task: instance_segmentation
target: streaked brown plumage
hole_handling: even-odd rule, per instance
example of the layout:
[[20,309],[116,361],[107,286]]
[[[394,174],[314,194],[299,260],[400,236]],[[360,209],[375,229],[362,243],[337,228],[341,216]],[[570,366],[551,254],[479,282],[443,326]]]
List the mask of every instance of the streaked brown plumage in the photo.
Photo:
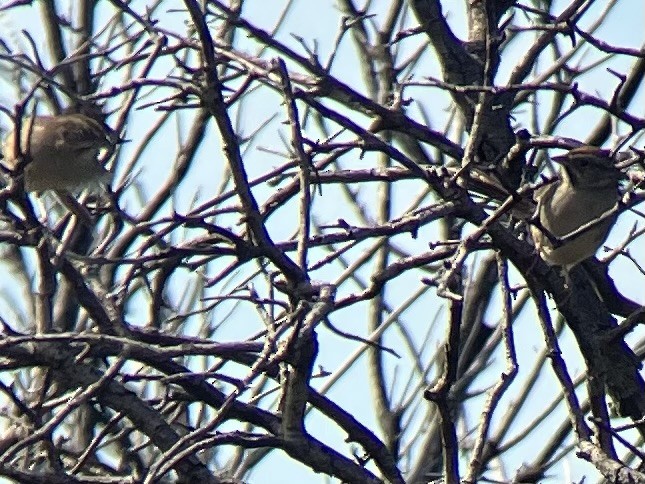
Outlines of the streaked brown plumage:
[[[82,114],[66,114],[55,116],[40,116],[25,118],[20,126],[21,144],[20,150],[27,161],[24,172],[25,191],[62,190],[73,191],[88,187],[110,183],[111,173],[100,164],[97,159],[101,149],[110,147],[114,143],[107,128],[101,122]],[[14,169],[18,161],[17,145],[13,129],[3,141],[3,164],[10,169]]]

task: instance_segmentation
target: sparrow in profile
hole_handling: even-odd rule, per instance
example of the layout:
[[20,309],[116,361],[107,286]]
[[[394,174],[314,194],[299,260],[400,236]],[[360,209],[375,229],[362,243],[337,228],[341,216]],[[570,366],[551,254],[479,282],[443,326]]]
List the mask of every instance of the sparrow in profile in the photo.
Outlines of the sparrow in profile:
[[[616,167],[609,151],[591,146],[583,146],[570,150],[567,154],[551,158],[561,165],[559,180],[538,189],[534,195],[537,206],[536,218],[540,223],[531,225],[531,233],[540,257],[549,264],[561,266],[567,271],[576,264],[594,255],[606,238],[617,217],[616,207],[619,200],[619,182],[623,173]],[[571,234],[589,224],[589,228],[570,238]],[[554,239],[562,244],[554,243]]]

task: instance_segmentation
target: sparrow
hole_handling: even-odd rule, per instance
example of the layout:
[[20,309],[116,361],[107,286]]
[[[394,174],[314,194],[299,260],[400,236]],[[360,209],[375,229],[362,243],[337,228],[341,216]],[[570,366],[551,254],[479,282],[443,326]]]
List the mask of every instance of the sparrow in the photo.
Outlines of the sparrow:
[[[534,197],[537,204],[537,210],[534,218],[537,223],[532,224],[530,230],[536,247],[542,259],[551,265],[561,266],[567,271],[580,262],[594,255],[605,240],[617,217],[617,205],[619,201],[619,183],[623,173],[616,167],[609,151],[591,146],[583,146],[571,150],[566,154],[551,159],[560,164],[559,179],[536,190]],[[590,227],[573,236],[571,234],[590,223]]]
[[112,175],[98,160],[100,150],[112,147],[118,142],[114,132],[102,122],[83,114],[76,113],[51,116],[35,116],[23,119],[20,128],[21,145],[16,144],[15,128],[6,136],[2,145],[3,157],[2,163],[10,170],[14,170],[21,159],[25,160],[24,184],[26,192],[38,192],[48,190],[62,190],[72,192],[107,184],[111,181]]

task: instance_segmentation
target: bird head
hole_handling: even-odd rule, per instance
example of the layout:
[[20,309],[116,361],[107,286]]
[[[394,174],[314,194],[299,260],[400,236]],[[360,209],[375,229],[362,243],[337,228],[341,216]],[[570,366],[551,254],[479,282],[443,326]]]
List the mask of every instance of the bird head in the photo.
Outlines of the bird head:
[[569,180],[572,186],[577,189],[605,189],[617,187],[618,181],[622,178],[623,174],[615,165],[611,152],[608,150],[592,146],[583,146],[570,150],[567,154],[551,157],[552,160],[562,165],[565,175]]

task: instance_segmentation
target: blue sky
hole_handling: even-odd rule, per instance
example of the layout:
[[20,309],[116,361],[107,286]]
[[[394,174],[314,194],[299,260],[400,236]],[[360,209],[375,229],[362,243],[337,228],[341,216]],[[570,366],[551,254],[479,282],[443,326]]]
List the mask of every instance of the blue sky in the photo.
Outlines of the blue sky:
[[[258,91],[247,98],[236,110],[236,119],[242,135],[250,135],[266,120],[272,120],[245,149],[245,162],[251,178],[283,163],[284,159],[261,148],[284,149],[278,136],[288,129],[280,124],[286,118],[280,98]],[[320,59],[328,59],[338,27],[340,15],[333,2],[301,2],[295,2],[276,38],[303,52],[294,40],[295,35],[311,46],[318,42]],[[213,126],[201,150],[198,160],[171,204],[165,207],[166,214],[188,211],[196,201],[209,199],[217,190],[226,173],[218,137]],[[172,175],[176,152],[190,124],[190,113],[184,113],[157,134],[137,165],[137,182],[145,196],[151,196],[162,183]],[[623,0],[598,33],[605,40],[624,47],[640,47],[644,42],[645,1]],[[369,405],[369,390],[363,360],[340,377],[328,392],[328,396],[360,418],[363,423],[374,429],[378,427]],[[318,482],[326,480],[277,452],[273,452],[251,475],[249,482],[267,484],[290,482]],[[230,306],[224,304],[210,315],[213,321],[223,321],[218,338],[232,341],[247,337],[261,329],[251,308],[238,305],[234,318],[225,319]],[[438,321],[446,314],[439,309],[442,304],[430,290],[400,317],[399,323],[413,333],[419,345],[436,308]],[[321,352],[317,364],[335,375],[359,344],[320,330]],[[148,107],[134,112],[127,124],[126,137],[134,141],[123,149],[116,174],[118,179],[125,174],[121,171],[160,115]],[[529,368],[542,347],[542,339],[531,307],[520,321],[516,332],[521,368]],[[333,223],[339,218],[354,220],[339,190],[325,186],[316,199],[316,216],[321,223]],[[353,43],[347,37],[341,45],[332,72],[359,91],[364,91]],[[259,27],[271,30],[287,2],[252,0],[246,3],[244,16]],[[437,90],[416,88],[405,92],[430,111],[433,127],[442,127],[446,121],[447,97]],[[620,257],[610,268],[619,287],[628,296],[643,302],[642,281],[629,261]],[[9,15],[0,16],[0,22],[14,27],[5,34],[13,37],[19,48],[26,48],[17,26],[28,29],[38,39],[39,29],[34,7],[24,7]],[[347,332],[365,335],[365,304],[334,314],[333,321]],[[343,435],[321,417],[308,419],[307,426],[317,437],[342,451],[347,448]],[[596,476],[594,471],[572,455],[553,469],[556,479],[579,481],[583,475]],[[408,274],[388,287],[388,297],[395,307],[422,285],[417,274]],[[277,240],[291,237],[296,221],[292,205],[274,215],[270,230]],[[583,140],[596,119],[581,112],[567,120],[560,128],[563,135]],[[619,82],[608,73],[581,78],[581,89],[607,97]],[[390,374],[398,376],[393,391],[400,396],[412,367],[409,359],[388,358]],[[497,83],[504,82],[508,73],[525,51],[532,37],[528,34],[513,45],[512,54],[504,58]],[[463,2],[443,2],[450,24],[461,38],[466,34]],[[435,234],[432,227],[421,230],[419,238],[398,237],[395,242],[414,253],[424,250]],[[572,373],[582,371],[584,367],[571,336],[565,335],[562,342]],[[402,212],[422,188],[414,184],[402,184],[396,195],[396,208]],[[608,243],[611,247],[618,244],[635,219],[625,214],[616,226]],[[158,16],[166,28],[184,33],[184,17],[177,13]],[[439,68],[430,51],[426,63],[419,67],[417,76],[440,76]],[[373,166],[373,156],[343,160],[347,168]],[[373,186],[359,189],[357,197],[366,207],[375,201]],[[386,335],[384,344],[401,349],[403,345],[400,335],[394,327]],[[509,455],[508,468],[514,471],[522,462],[526,448],[521,448]],[[133,189],[124,201],[124,209],[137,213],[139,200]],[[581,66],[593,62],[600,54],[586,48],[578,54]],[[371,3],[377,25],[389,3],[383,0]],[[333,280],[339,276],[338,266],[317,272],[315,278]],[[484,388],[498,377],[499,368],[494,365],[478,384]],[[537,391],[551,394],[554,383],[552,375],[545,375]],[[133,324],[144,324],[146,315],[132,304],[130,318]],[[173,73],[173,66],[162,62],[152,75],[163,77]],[[619,59],[606,65],[625,73],[631,62]],[[586,17],[593,20],[607,2],[597,2]],[[217,222],[235,229],[234,218],[222,215]],[[240,45],[252,53],[256,49],[251,41],[240,37]],[[254,192],[261,202],[273,193],[265,188]],[[180,300],[187,282],[177,280],[177,304]],[[5,278],[0,284],[13,297],[11,278]],[[14,102],[10,93],[3,91],[2,103],[8,107]],[[517,128],[529,124],[522,112],[517,112]],[[152,92],[149,99],[142,99],[140,104],[163,97],[163,92]],[[357,288],[348,284],[338,290],[342,295]],[[349,257],[356,257],[367,248],[363,246],[349,253]],[[401,44],[401,48],[412,50],[415,40]],[[642,89],[635,106],[645,106]],[[4,315],[11,304],[0,302],[0,309]],[[367,267],[358,272],[367,280],[370,274]],[[407,27],[417,25],[413,17],[407,19]],[[424,356],[429,358],[436,348],[427,348]],[[490,308],[490,320],[496,321],[495,310]],[[131,2],[135,10],[146,2]],[[109,81],[118,84],[119,71]],[[328,380],[320,379],[315,382],[322,387]],[[636,108],[634,114],[643,115],[645,110]],[[469,416],[471,423],[477,416],[473,410]],[[422,121],[415,109],[409,113]],[[645,264],[641,251],[635,255]],[[502,404],[513,405],[508,396]],[[321,251],[312,251],[313,259]],[[644,147],[640,139],[635,145]],[[562,6],[569,2],[555,2]]]

